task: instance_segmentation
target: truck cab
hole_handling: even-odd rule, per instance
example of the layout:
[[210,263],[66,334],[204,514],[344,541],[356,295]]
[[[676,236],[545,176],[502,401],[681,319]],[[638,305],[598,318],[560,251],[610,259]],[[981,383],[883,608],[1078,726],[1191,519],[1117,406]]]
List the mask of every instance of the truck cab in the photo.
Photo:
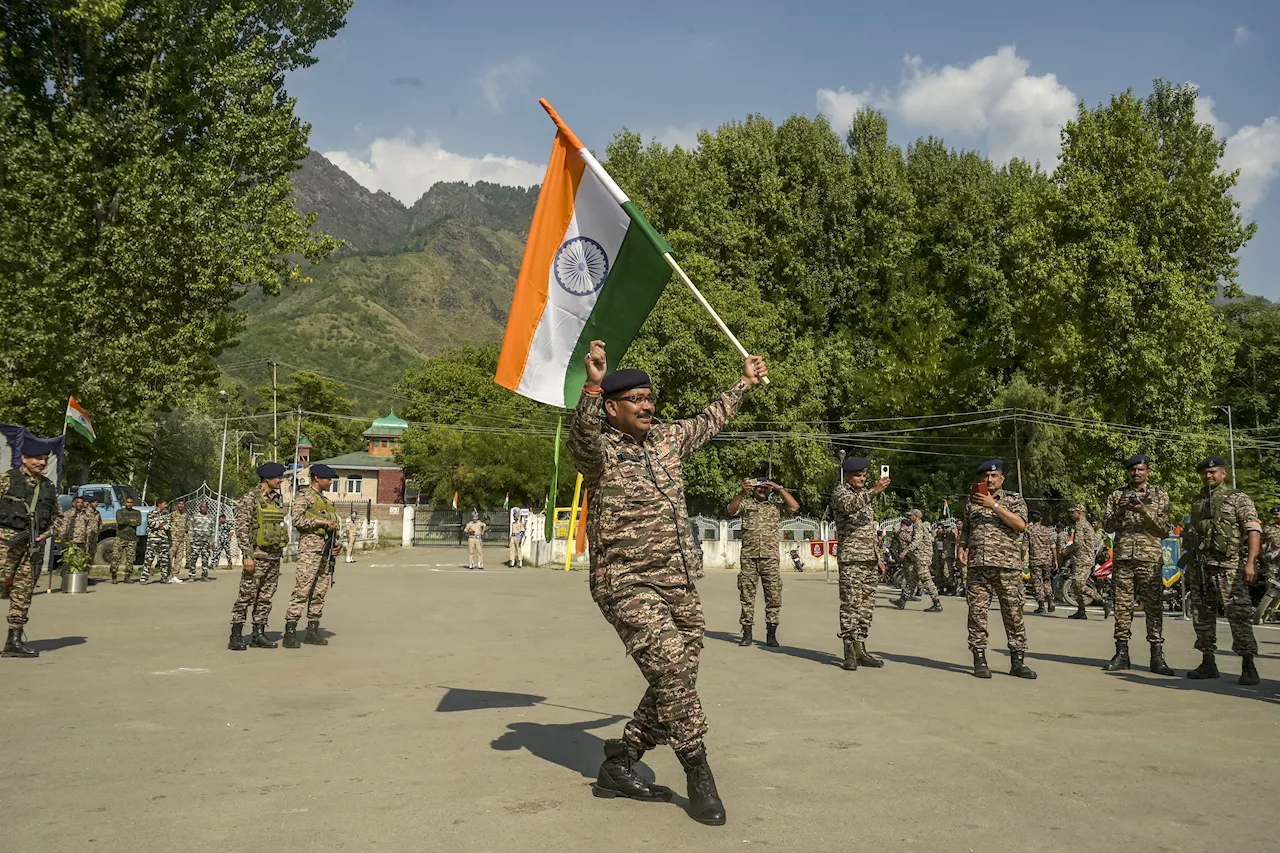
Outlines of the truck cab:
[[68,512],[73,498],[96,496],[99,502],[98,511],[102,522],[97,547],[92,557],[95,564],[110,564],[115,542],[116,528],[115,517],[118,509],[123,508],[125,497],[131,497],[134,501],[134,507],[142,513],[143,521],[137,532],[137,552],[135,563],[144,555],[148,525],[148,516],[155,507],[145,505],[131,484],[87,484],[76,487],[68,494],[60,496],[60,504],[63,512]]

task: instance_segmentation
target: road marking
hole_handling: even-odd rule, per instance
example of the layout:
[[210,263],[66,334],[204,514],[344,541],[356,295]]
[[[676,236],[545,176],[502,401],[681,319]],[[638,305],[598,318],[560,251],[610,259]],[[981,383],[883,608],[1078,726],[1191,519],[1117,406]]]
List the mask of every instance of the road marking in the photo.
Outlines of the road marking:
[[176,669],[161,671],[155,671],[150,674],[157,675],[178,675],[201,674],[207,673],[211,670],[204,668],[192,668],[182,667]]

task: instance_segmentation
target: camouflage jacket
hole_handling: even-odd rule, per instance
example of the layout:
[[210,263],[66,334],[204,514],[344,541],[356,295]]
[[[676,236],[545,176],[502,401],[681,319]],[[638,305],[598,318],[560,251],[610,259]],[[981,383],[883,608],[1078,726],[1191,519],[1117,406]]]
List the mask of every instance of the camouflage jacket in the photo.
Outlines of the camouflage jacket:
[[931,526],[923,521],[913,524],[912,536],[907,548],[907,557],[920,565],[928,566],[931,562],[934,537]]
[[260,493],[265,495],[279,506],[283,506],[283,497],[280,491],[272,492],[264,482],[258,486],[247,491],[238,501],[235,517],[235,535],[240,553],[244,557],[251,557],[255,552],[266,553],[277,556],[279,552],[266,552],[261,549],[255,549],[252,543],[253,528],[257,520],[257,500]]
[[740,503],[737,515],[741,520],[741,557],[746,558],[777,558],[780,539],[780,524],[783,510],[773,501],[759,502],[752,494],[743,498]]
[[91,553],[94,544],[92,540],[94,529],[92,520],[99,515],[96,511],[85,508],[63,516],[63,532],[62,536],[69,544],[73,544],[81,548],[87,553]]
[[1096,552],[1097,544],[1097,535],[1094,529],[1087,519],[1080,519],[1071,526],[1069,543],[1064,550],[1064,555],[1074,559],[1077,569],[1083,561],[1088,561],[1091,569]]
[[213,516],[205,513],[197,513],[192,516],[191,523],[191,535],[194,540],[203,541],[210,541],[213,537],[215,520]]
[[[967,563],[969,567],[983,567],[1003,569],[1022,569],[1022,531],[1016,532],[1002,521],[995,511],[969,502],[965,508],[963,530],[958,544],[967,551]],[[1027,517],[1026,503],[1018,493],[1000,490],[993,496],[997,503],[1025,521]]]
[[598,602],[632,585],[671,587],[691,584],[702,561],[688,522],[684,493],[683,460],[710,441],[736,414],[750,386],[742,379],[697,416],[673,423],[655,423],[641,443],[613,427],[605,420],[602,394],[581,394],[568,440],[571,454],[588,490],[587,536],[589,543],[591,592]]
[[[1168,495],[1163,489],[1148,485],[1139,490],[1126,487],[1115,490],[1108,495],[1102,529],[1115,535],[1113,554],[1116,561],[1151,563],[1163,564],[1164,557],[1162,539],[1169,532],[1170,502]],[[1140,512],[1122,507],[1120,502],[1135,491],[1142,496],[1151,522],[1147,521]]]
[[[1248,551],[1248,536],[1252,531],[1261,534],[1262,529],[1254,503],[1246,493],[1230,488],[1224,484],[1214,489],[1203,489],[1193,504],[1190,524],[1184,529],[1183,542],[1186,549],[1194,551],[1208,565],[1221,568],[1237,568],[1246,560]],[[1208,536],[1202,533],[1201,529],[1207,529]]]
[[1260,558],[1264,565],[1272,567],[1280,566],[1280,525],[1270,524],[1264,528],[1262,535]]
[[1040,568],[1051,568],[1056,564],[1055,555],[1056,547],[1054,530],[1040,522],[1032,522],[1026,528],[1024,534],[1027,541],[1030,565]]
[[873,502],[874,494],[868,489],[856,490],[846,483],[841,483],[835,490],[831,499],[831,506],[837,529],[838,547],[838,562],[842,564],[873,562],[879,562],[878,538],[874,518]]
[[170,533],[172,538],[176,539],[180,539],[188,537],[190,533],[191,516],[189,512],[174,510],[170,519]]
[[[24,477],[29,485],[43,490],[55,490],[56,486],[42,476],[32,476],[25,473],[25,469],[16,468],[0,474],[0,495],[6,494],[9,490],[11,478],[16,477]],[[35,531],[37,536],[52,533],[55,537],[61,535],[66,524],[65,517],[59,502],[54,500],[51,510],[51,519],[47,529]],[[17,532],[0,527],[0,532],[7,536],[11,536]]]
[[[322,510],[307,515],[319,501],[322,507],[327,501],[326,497],[309,486],[296,495],[290,507],[290,515],[293,527],[299,534],[299,554],[323,554],[331,531],[323,524],[324,519],[314,517]],[[336,512],[330,503],[328,509],[334,522],[338,521]]]

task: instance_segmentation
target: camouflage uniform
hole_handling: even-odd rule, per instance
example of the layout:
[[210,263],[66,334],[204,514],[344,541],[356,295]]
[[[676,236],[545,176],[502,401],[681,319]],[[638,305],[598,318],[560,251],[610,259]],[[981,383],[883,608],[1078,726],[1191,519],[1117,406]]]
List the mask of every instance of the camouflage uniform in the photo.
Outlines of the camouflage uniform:
[[943,582],[949,584],[956,575],[957,564],[956,553],[956,528],[951,525],[946,525],[939,528],[935,540],[935,550],[939,556],[939,569]]
[[331,584],[330,559],[336,546],[337,532],[331,533],[324,520],[331,520],[336,524],[338,520],[336,510],[324,495],[309,486],[295,498],[291,507],[291,516],[294,528],[299,533],[298,558],[294,587],[286,613],[286,620],[294,622],[299,620],[305,607],[308,620],[321,620],[326,596]]
[[83,507],[64,515],[62,519],[60,538],[64,548],[61,560],[64,570],[80,561],[77,555],[84,554],[86,561],[91,561],[91,552],[88,545],[91,527],[91,516],[97,516],[96,512]]
[[[31,542],[29,529],[18,530],[0,526],[0,583],[6,590],[9,598],[8,625],[10,629],[21,629],[26,625],[36,576],[41,569],[45,551],[43,543]],[[23,478],[32,489],[38,489],[41,496],[56,495],[56,486],[43,476],[32,476],[20,468],[0,473],[0,496],[6,495],[14,478]],[[53,500],[48,525],[35,531],[36,536],[55,534],[63,529],[64,522],[60,504]]]
[[236,600],[233,605],[231,621],[233,625],[243,625],[251,611],[253,625],[266,625],[271,611],[272,599],[277,589],[283,548],[270,548],[256,547],[253,543],[253,532],[257,521],[259,496],[263,496],[278,507],[284,507],[281,492],[270,490],[265,482],[244,494],[237,504],[235,533],[240,553],[253,559],[255,564],[251,574],[242,573]]
[[[130,510],[126,506],[116,510],[116,534],[112,562],[110,566],[110,574],[113,581],[117,579],[118,574],[123,573],[126,583],[131,577],[137,550],[137,527],[141,526],[143,518],[141,511],[134,507],[132,511],[136,523],[125,523],[126,519],[125,514]],[[141,576],[146,577],[145,564]]]
[[1083,607],[1087,602],[1086,587],[1095,563],[1096,547],[1096,532],[1085,517],[1074,523],[1072,530],[1071,556],[1073,561],[1072,582],[1078,607]]
[[1254,607],[1241,570],[1247,557],[1249,532],[1262,532],[1255,506],[1248,495],[1223,484],[1214,489],[1203,489],[1193,506],[1189,528],[1184,533],[1184,541],[1194,552],[1187,571],[1189,603],[1196,637],[1195,648],[1203,653],[1216,651],[1216,608],[1223,596],[1227,599],[1226,612],[1233,639],[1232,650],[1241,655],[1257,655],[1257,645],[1252,626]]
[[483,537],[487,530],[487,526],[483,521],[473,520],[464,525],[463,533],[467,540],[469,568],[483,568]]
[[148,518],[148,537],[140,574],[142,583],[149,582],[152,566],[166,578],[170,572],[170,534],[169,527],[171,514],[168,510],[158,513],[153,511]]
[[[966,505],[960,546],[966,549],[968,558],[968,644],[971,651],[986,650],[988,642],[988,620],[992,593],[998,598],[1010,652],[1026,652],[1027,640],[1023,617],[1024,590],[1020,564],[1021,533],[1016,533],[1001,520],[995,510],[970,503]],[[997,503],[1025,521],[1027,517],[1027,507],[1019,494],[1001,489],[993,495]]]
[[913,595],[918,587],[922,587],[935,603],[939,603],[939,595],[930,569],[934,540],[932,528],[922,520],[912,524],[911,537],[905,548],[906,552],[903,569],[903,580],[901,597],[905,599]]
[[740,598],[740,625],[753,626],[757,585],[762,586],[764,591],[766,624],[778,625],[782,600],[782,581],[779,552],[781,511],[777,504],[767,500],[761,503],[753,495],[742,498],[737,514],[741,521],[741,556],[738,583]]
[[191,523],[191,552],[188,564],[188,579],[195,579],[197,566],[202,567],[202,576],[207,578],[211,567],[212,551],[212,544],[215,520],[211,514],[200,512],[192,514]]
[[830,501],[837,529],[840,612],[838,636],[843,639],[866,641],[874,614],[874,595],[879,579],[879,560],[876,530],[872,502],[874,495],[868,488],[857,490],[843,481],[835,490]]
[[[1170,502],[1167,492],[1157,487],[1145,485],[1141,489],[1123,488],[1115,490],[1108,496],[1102,528],[1115,536],[1113,555],[1113,580],[1115,600],[1115,640],[1127,642],[1131,639],[1131,628],[1135,606],[1135,590],[1144,607],[1147,639],[1152,646],[1163,645],[1163,571],[1164,557],[1162,540],[1169,530]],[[1120,502],[1135,491],[1144,497],[1144,504],[1152,520],[1149,524],[1139,512],[1122,507]]]
[[1053,529],[1038,521],[1029,523],[1024,533],[1028,555],[1032,586],[1037,604],[1045,604],[1053,601],[1052,572],[1055,565],[1055,535]]
[[216,523],[217,533],[217,540],[212,559],[212,564],[215,569],[220,563],[223,554],[225,553],[229,566],[234,565],[231,550],[231,542],[234,525],[230,521],[222,520],[219,527]]
[[1259,576],[1268,575],[1274,577],[1280,568],[1280,525],[1272,523],[1264,527],[1260,546],[1259,569]]
[[170,538],[169,571],[165,574],[166,579],[171,575],[175,577],[181,574],[184,568],[188,567],[190,552],[191,514],[184,510],[180,511],[175,509],[170,517]]
[[85,546],[91,565],[95,558],[100,536],[101,524],[101,516],[97,509],[88,506],[86,516],[84,535]]
[[624,741],[637,750],[667,743],[683,756],[697,751],[708,727],[696,689],[699,656],[703,645],[704,616],[693,579],[700,562],[689,525],[684,496],[683,460],[712,439],[736,413],[750,386],[742,379],[698,416],[673,423],[654,423],[642,444],[608,424],[603,415],[603,395],[583,391],[570,432],[570,450],[589,494],[588,530],[591,595],[650,685],[624,732]]

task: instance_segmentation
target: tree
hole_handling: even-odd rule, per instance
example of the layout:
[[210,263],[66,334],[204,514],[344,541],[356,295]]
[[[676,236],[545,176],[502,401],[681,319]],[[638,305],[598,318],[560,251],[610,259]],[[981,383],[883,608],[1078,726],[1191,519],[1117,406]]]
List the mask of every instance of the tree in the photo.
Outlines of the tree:
[[[345,395],[345,386],[340,382],[304,370],[290,374],[285,383],[276,388],[275,399],[282,434],[278,454],[282,461],[292,460],[295,434],[300,430],[295,413],[301,409],[300,433],[312,442],[311,458],[315,460],[329,458],[361,449],[364,422],[345,419],[353,415],[354,402]],[[273,399],[272,388],[268,385],[257,388],[255,394],[261,402],[256,409],[258,414],[271,415]]]

